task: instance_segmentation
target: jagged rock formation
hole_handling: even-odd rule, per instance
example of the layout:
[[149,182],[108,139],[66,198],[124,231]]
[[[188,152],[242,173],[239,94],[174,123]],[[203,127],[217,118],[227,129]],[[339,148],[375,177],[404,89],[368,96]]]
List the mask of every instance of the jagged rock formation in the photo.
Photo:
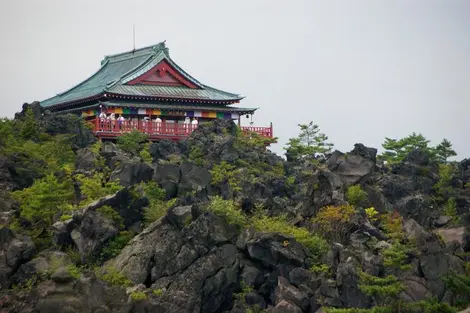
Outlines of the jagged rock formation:
[[[138,157],[126,154],[111,143],[104,143],[99,152],[90,150],[90,137],[62,119],[51,121],[45,112],[35,110],[45,128],[52,133],[76,132],[80,134],[74,143],[77,157],[75,172],[87,175],[103,166],[110,168],[110,180],[119,179],[123,189],[77,210],[67,219],[56,218],[51,229],[56,246],[38,252],[30,237],[19,234],[7,227],[0,229],[0,312],[177,312],[240,313],[256,307],[267,312],[322,312],[321,307],[348,307],[369,308],[378,304],[376,297],[367,296],[361,288],[359,268],[365,273],[376,276],[395,275],[406,287],[398,296],[406,302],[417,302],[433,296],[439,301],[452,303],[455,297],[441,278],[452,270],[461,274],[465,273],[466,251],[470,250],[469,221],[470,193],[467,185],[470,181],[470,160],[459,162],[458,175],[451,181],[457,212],[463,216],[461,227],[451,226],[452,217],[446,216],[443,207],[436,204],[434,187],[439,180],[439,167],[419,151],[413,151],[404,161],[389,168],[376,163],[376,150],[357,143],[349,153],[334,152],[317,165],[307,167],[287,161],[255,145],[242,145],[233,122],[220,121],[200,126],[186,142],[162,141],[151,145],[152,164],[145,163]],[[205,208],[207,204],[216,194],[239,202],[244,214],[251,216],[261,202],[268,217],[286,213],[291,223],[316,231],[318,226],[312,220],[323,207],[348,205],[347,189],[358,183],[367,194],[345,236],[344,242],[330,241],[327,254],[318,256],[290,235],[273,232],[262,232],[251,226],[241,228]],[[364,208],[373,206],[379,213],[396,212],[403,218],[403,240],[413,244],[413,248],[403,254],[403,268],[386,267],[384,251],[394,244],[391,236],[364,212]],[[15,174],[16,162],[0,157],[0,223],[7,224],[18,208],[3,190],[12,190],[27,186],[32,178],[25,179]],[[178,198],[164,216],[142,229],[143,209],[150,204],[144,193],[134,186],[141,182],[156,182],[166,193],[167,199]],[[108,242],[117,236],[120,230],[117,222],[98,210],[109,205],[123,220],[123,228],[136,234],[116,256],[101,264],[90,264]],[[76,271],[76,262],[96,267]],[[234,179],[215,179],[218,168],[225,175]],[[327,265],[328,271],[313,270],[319,264]],[[30,287],[11,290],[17,284]],[[226,163],[234,167],[216,167]]]

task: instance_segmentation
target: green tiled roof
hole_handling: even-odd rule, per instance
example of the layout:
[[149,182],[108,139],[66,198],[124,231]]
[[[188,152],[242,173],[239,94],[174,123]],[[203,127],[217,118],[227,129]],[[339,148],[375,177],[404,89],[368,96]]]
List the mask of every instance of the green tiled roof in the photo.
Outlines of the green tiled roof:
[[[72,102],[99,96],[106,93],[121,95],[153,97],[168,99],[185,99],[215,101],[236,101],[242,99],[240,95],[222,91],[202,84],[179,67],[169,56],[168,50],[163,42],[156,45],[139,49],[137,50],[118,54],[105,57],[99,70],[89,78],[72,88],[51,98],[41,101],[41,106],[47,107],[59,104]],[[200,88],[192,89],[187,87],[142,85],[126,85],[126,83],[148,71],[163,60],[166,60],[186,78]]]

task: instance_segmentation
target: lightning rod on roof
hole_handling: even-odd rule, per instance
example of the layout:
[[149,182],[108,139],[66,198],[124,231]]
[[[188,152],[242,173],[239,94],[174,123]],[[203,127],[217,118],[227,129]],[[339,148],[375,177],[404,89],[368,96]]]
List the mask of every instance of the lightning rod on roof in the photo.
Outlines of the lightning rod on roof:
[[135,51],[135,24],[133,24],[133,54]]

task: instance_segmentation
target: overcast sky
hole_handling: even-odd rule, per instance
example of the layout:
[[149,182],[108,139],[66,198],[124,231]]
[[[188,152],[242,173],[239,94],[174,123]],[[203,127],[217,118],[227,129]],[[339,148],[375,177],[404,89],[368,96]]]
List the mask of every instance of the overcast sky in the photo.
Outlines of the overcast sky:
[[289,138],[298,135],[298,124],[314,121],[340,151],[349,151],[357,141],[379,149],[385,137],[400,138],[413,132],[421,132],[436,145],[444,137],[452,141],[460,159],[470,156],[470,27],[470,1],[444,0],[335,1],[293,0],[287,1],[269,0],[205,1],[82,0],[78,1],[58,0],[0,0],[0,39],[1,93],[0,116],[12,117],[25,101],[43,100],[75,85],[96,72],[104,55],[132,50],[132,25],[136,24],[136,46],[142,47],[166,40],[173,60],[202,83],[246,96],[239,106],[260,108],[254,116],[255,125],[263,126],[273,122],[275,135],[281,140],[272,149],[278,153],[283,153],[282,147]]

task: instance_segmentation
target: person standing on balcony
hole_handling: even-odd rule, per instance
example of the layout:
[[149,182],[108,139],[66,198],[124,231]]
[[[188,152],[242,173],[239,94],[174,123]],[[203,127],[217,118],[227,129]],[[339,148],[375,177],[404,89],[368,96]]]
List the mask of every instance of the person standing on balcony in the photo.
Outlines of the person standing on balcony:
[[125,120],[122,114],[121,116],[119,116],[117,120],[118,120],[119,131],[122,132],[122,127],[123,123]]
[[103,131],[105,120],[106,122],[106,113],[103,111],[102,110],[99,116],[100,122],[100,131]]
[[191,122],[191,131],[193,131],[197,128],[198,122],[197,118],[195,117],[194,117]]
[[160,117],[158,115],[156,119],[155,118],[156,128],[156,132],[159,133],[161,132],[161,127],[162,121]]
[[188,133],[189,127],[189,126],[191,122],[189,117],[186,117],[183,123],[184,125],[183,124],[184,132],[187,133]]
[[115,124],[116,120],[115,113],[111,113],[110,116],[110,130],[113,132],[115,128]]

